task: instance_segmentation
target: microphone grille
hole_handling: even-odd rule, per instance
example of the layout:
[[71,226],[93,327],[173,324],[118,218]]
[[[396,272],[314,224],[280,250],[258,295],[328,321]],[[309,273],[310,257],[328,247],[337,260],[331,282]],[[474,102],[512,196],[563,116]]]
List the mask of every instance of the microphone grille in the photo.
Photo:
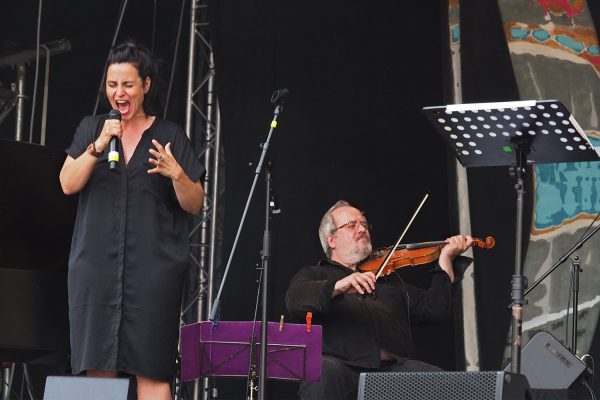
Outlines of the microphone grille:
[[116,109],[113,109],[109,111],[109,114],[108,119],[116,119],[121,120],[121,115],[120,111]]

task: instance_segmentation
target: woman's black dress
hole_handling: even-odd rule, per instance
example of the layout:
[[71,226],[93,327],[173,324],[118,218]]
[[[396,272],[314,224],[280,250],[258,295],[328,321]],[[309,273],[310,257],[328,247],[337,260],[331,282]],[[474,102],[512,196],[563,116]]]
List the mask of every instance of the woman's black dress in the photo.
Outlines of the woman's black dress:
[[[192,181],[197,181],[203,177],[204,170],[182,128],[171,122],[156,118],[150,128],[144,132],[129,162],[125,165],[122,150],[117,170],[109,170],[106,153],[98,158],[91,177],[79,195],[79,203],[70,252],[68,282],[72,373],[77,374],[86,370],[118,371],[163,381],[170,381],[174,374],[179,328],[179,316],[184,275],[188,264],[189,250],[188,228],[189,216],[178,203],[171,180],[159,174],[147,174],[148,170],[155,167],[147,161],[151,156],[148,150],[153,147],[151,140],[155,139],[164,146],[169,142],[175,158]],[[72,143],[66,152],[76,159],[99,134],[106,118],[105,116],[84,117],[77,129]]]

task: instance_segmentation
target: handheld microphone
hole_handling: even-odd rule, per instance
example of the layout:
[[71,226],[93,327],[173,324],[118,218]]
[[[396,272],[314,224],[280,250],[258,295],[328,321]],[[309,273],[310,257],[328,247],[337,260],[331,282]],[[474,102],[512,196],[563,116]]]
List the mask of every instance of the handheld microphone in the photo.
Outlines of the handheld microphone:
[[[109,151],[108,155],[109,167],[110,170],[115,170],[117,165],[119,162],[119,158],[118,137],[112,136],[109,143]],[[121,114],[119,110],[113,109],[109,112],[108,119],[112,119],[121,120]]]

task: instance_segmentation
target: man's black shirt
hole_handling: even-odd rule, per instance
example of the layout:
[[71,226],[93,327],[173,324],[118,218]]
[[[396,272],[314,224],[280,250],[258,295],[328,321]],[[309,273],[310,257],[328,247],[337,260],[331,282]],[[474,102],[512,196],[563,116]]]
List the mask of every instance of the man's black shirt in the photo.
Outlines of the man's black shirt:
[[[404,283],[396,272],[378,279],[374,296],[353,294],[342,294],[331,298],[335,283],[355,272],[349,268],[330,260],[322,260],[315,266],[306,266],[299,270],[292,279],[285,296],[287,309],[294,318],[303,322],[308,311],[313,312],[312,324],[323,325],[323,354],[331,355],[341,359],[348,365],[365,368],[376,368],[380,366],[382,349],[399,358],[413,358],[414,350],[409,326],[418,324],[443,322],[451,316],[451,282],[447,274],[438,266],[432,272],[431,287],[426,291]],[[456,282],[463,275],[457,269],[464,269],[467,265],[455,268]],[[468,264],[471,260],[458,262],[458,257],[454,264]]]

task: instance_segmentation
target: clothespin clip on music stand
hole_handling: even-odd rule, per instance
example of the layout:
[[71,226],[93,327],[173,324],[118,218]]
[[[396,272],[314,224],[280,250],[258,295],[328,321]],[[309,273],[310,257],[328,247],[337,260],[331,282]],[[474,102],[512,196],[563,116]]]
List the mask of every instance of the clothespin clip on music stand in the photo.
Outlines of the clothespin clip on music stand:
[[512,313],[511,342],[511,372],[520,374],[520,363],[523,307],[525,303],[524,292],[527,287],[527,278],[523,276],[522,257],[522,237],[524,194],[523,175],[527,164],[593,161],[599,161],[600,158],[584,132],[571,114],[563,104],[556,100],[530,101],[460,104],[443,106],[425,107],[422,111],[453,152],[463,167],[510,166],[511,176],[516,178],[517,203],[515,269],[511,284]]

